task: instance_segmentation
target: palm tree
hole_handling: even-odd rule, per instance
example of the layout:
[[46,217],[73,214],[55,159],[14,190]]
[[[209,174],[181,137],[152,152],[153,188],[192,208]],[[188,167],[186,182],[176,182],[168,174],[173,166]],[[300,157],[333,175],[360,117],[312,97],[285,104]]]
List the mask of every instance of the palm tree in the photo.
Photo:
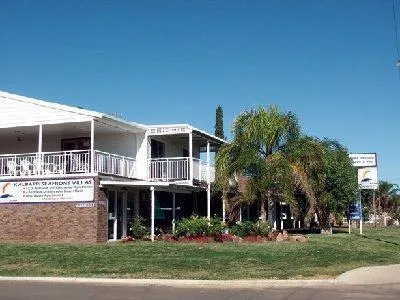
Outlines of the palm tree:
[[292,170],[292,175],[296,189],[293,203],[290,203],[293,212],[303,224],[310,223],[314,215],[319,196],[321,195],[321,189],[324,185],[324,176],[323,165],[324,151],[323,146],[320,140],[309,136],[302,136],[289,145],[285,152],[287,159],[290,163]]
[[233,130],[234,138],[232,143],[221,149],[217,156],[216,163],[216,167],[218,175],[217,181],[221,185],[226,187],[233,174],[239,174],[247,177],[247,182],[243,195],[237,198],[237,203],[259,201],[261,210],[261,221],[267,221],[267,211],[266,204],[271,201],[284,194],[289,195],[293,195],[294,185],[292,178],[292,168],[285,154],[285,149],[299,137],[299,127],[297,119],[291,112],[287,113],[280,112],[274,105],[266,109],[262,107],[246,111],[239,115],[235,121]]
[[379,185],[377,193],[378,207],[379,211],[383,210],[384,212],[388,212],[389,206],[393,206],[391,208],[392,211],[395,205],[397,210],[397,201],[398,193],[400,190],[397,184],[391,183],[387,181],[379,181]]

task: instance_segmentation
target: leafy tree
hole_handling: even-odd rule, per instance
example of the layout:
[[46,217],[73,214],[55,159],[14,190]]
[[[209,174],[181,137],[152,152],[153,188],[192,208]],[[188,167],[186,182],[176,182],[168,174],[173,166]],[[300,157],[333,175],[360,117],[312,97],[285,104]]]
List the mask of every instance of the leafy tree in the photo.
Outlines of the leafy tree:
[[219,104],[216,110],[215,129],[215,136],[216,136],[222,139],[225,139],[224,131],[223,118],[223,110],[221,106]]
[[336,141],[325,139],[322,143],[324,150],[323,179],[317,191],[316,195],[317,203],[316,202],[317,209],[316,210],[321,228],[326,229],[330,228],[329,219],[330,213],[337,212],[341,212],[346,209],[346,207],[356,199],[357,191],[357,176],[356,169],[353,167],[346,148]]

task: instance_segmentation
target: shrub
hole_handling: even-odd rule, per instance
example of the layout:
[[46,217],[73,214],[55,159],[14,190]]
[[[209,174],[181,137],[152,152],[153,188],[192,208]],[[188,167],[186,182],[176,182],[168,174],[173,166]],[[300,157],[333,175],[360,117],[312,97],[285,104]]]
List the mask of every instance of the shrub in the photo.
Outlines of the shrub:
[[253,230],[253,234],[257,236],[265,236],[272,231],[272,227],[270,223],[268,222],[258,221],[254,223],[252,229]]
[[130,224],[130,229],[132,232],[132,236],[136,239],[140,239],[149,234],[149,233],[147,229],[144,225],[144,219],[140,217],[136,217]]
[[210,233],[209,222],[207,218],[203,217],[192,216],[188,219],[184,219],[180,221],[177,222],[175,229],[174,235],[179,237],[184,236],[190,236],[207,235]]
[[218,235],[223,234],[226,228],[225,224],[221,221],[223,220],[215,217],[210,219],[210,223],[208,235]]
[[231,229],[230,228],[230,233],[237,236],[243,237],[247,236],[252,235],[253,229],[253,222],[249,221],[243,221],[243,222],[233,225]]
[[270,223],[266,222],[258,221],[254,223],[250,221],[243,221],[243,222],[233,225],[230,231],[231,234],[242,237],[242,238],[248,236],[265,236],[272,231],[272,227]]

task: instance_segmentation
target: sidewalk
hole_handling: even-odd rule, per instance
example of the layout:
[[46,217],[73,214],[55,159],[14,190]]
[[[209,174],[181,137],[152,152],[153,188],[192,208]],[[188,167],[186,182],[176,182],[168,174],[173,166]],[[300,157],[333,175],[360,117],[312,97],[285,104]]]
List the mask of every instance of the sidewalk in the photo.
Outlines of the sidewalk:
[[340,275],[335,279],[335,283],[340,284],[385,284],[400,283],[400,264],[396,265],[378,266],[368,267],[364,267],[348,271]]
[[302,287],[340,285],[384,284],[389,284],[400,283],[400,265],[389,265],[387,266],[365,267],[346,272],[334,279],[330,279],[314,280],[315,279],[303,280],[184,280],[162,279],[119,279],[97,278],[52,277],[4,277],[0,276],[0,281],[40,282],[53,283],[103,284],[112,285],[137,286],[160,286],[184,288],[192,288],[196,287],[203,288],[223,289],[230,288],[244,288],[253,289],[271,287]]

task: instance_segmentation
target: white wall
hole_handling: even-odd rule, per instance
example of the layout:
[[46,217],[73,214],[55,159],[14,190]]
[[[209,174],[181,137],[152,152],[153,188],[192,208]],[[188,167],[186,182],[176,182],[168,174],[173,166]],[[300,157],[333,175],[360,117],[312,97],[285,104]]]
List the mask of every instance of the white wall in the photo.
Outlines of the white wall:
[[147,178],[147,174],[148,150],[148,145],[149,147],[147,136],[143,133],[137,133],[136,136],[137,151],[136,160],[136,174],[138,178],[145,179]]
[[137,134],[131,133],[106,134],[98,133],[98,134],[97,135],[95,131],[95,142],[94,149],[115,154],[136,158],[137,150]]
[[32,153],[37,152],[38,148],[38,136],[30,135],[24,135],[20,137],[20,141],[19,142],[17,137],[8,137],[6,136],[4,137],[0,135],[1,139],[0,146],[0,154],[11,154]]

